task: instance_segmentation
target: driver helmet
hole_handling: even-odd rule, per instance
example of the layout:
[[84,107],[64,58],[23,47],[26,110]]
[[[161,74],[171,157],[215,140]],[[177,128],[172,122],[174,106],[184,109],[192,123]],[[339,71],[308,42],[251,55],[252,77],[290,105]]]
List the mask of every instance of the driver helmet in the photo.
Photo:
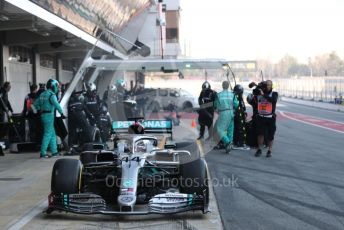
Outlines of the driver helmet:
[[233,90],[235,94],[239,95],[242,94],[243,94],[244,90],[244,89],[240,84],[236,84],[238,85],[235,85]]
[[252,93],[249,93],[246,98],[247,101],[250,105],[252,102],[254,97]]
[[96,91],[96,86],[93,82],[89,82],[87,85],[87,91],[92,92]]
[[144,134],[144,128],[142,124],[138,122],[135,122],[135,123],[129,126],[128,131],[129,134]]
[[93,82],[89,82],[87,85],[87,94],[92,97],[95,97],[97,93],[97,89],[95,84]]
[[211,86],[209,82],[207,81],[205,81],[202,85],[202,90],[211,89]]
[[114,93],[118,90],[117,89],[116,85],[112,84],[109,86],[109,90]]

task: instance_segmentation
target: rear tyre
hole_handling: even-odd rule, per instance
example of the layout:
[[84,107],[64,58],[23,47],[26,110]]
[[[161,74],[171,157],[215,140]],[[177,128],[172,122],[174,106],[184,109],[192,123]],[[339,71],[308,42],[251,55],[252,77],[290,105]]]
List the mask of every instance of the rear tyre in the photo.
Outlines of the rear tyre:
[[51,184],[51,191],[55,194],[68,194],[79,193],[80,191],[82,165],[80,161],[76,159],[58,159],[53,166]]

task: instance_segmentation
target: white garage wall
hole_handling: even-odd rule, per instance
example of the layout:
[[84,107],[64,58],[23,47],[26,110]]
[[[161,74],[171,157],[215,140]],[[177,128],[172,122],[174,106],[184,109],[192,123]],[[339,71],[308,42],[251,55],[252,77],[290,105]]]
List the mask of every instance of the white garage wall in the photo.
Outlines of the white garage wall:
[[[25,96],[29,93],[29,83],[32,82],[32,65],[30,64],[17,62],[13,62],[9,61],[9,67],[7,79],[11,84],[12,88],[9,94],[9,99],[13,108],[14,113],[18,113],[22,112],[24,100]],[[40,83],[45,83],[51,78],[55,78],[56,74],[55,69],[43,67],[40,67],[37,80],[37,84]],[[71,71],[61,70],[60,83],[67,83],[71,81],[73,77],[73,73]]]
[[66,84],[64,83],[68,83],[72,80],[73,76],[73,72],[71,71],[62,70],[61,72],[60,81],[61,83]]
[[14,113],[20,113],[22,110],[25,96],[28,94],[29,90],[29,82],[32,82],[32,66],[31,64],[15,62],[9,62],[8,80],[11,84],[11,90],[9,93],[9,99],[11,104],[14,111]]
[[53,78],[54,80],[56,77],[56,70],[52,68],[48,68],[44,67],[41,66],[40,68],[40,72],[38,76],[37,77],[37,84],[42,83],[46,83],[49,79]]

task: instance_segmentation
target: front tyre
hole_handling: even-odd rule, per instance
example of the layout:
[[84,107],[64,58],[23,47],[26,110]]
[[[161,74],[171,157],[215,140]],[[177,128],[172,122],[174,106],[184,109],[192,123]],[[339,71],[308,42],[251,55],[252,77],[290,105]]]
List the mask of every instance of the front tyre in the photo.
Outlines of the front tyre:
[[208,169],[205,160],[200,158],[197,158],[196,160],[180,165],[181,187],[180,189],[182,193],[191,194],[201,195],[204,196],[206,206],[207,204],[208,206],[209,200]]
[[81,188],[81,179],[82,165],[80,161],[76,159],[58,159],[53,166],[51,182],[51,190],[53,194],[70,194],[79,193]]

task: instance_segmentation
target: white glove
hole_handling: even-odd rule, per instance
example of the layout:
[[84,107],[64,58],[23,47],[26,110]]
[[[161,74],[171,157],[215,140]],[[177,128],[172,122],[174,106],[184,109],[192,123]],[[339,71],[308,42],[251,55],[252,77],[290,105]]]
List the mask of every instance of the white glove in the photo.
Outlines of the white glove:
[[34,114],[37,114],[37,110],[34,105],[31,105],[31,108]]

